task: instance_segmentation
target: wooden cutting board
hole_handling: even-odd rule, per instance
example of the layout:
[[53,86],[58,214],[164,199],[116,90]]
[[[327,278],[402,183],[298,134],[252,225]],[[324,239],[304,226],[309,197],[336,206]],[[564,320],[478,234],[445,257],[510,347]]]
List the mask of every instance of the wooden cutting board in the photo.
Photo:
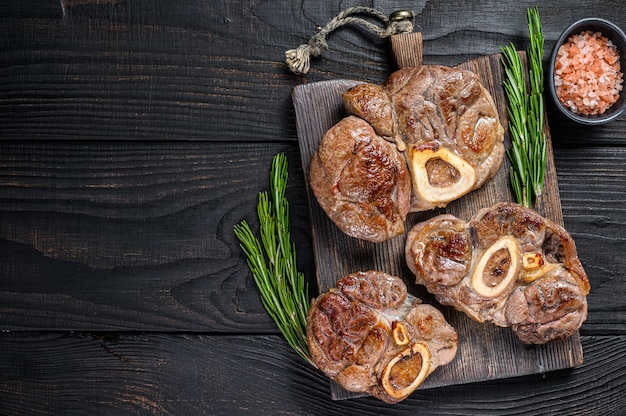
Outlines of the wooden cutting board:
[[[348,237],[335,226],[318,204],[309,186],[308,173],[311,158],[325,132],[346,115],[341,96],[344,91],[361,82],[353,80],[333,80],[301,85],[294,88],[293,94],[297,131],[308,194],[317,280],[321,293],[334,286],[337,279],[355,271],[375,269],[399,276],[407,283],[410,292],[440,309],[459,335],[459,346],[457,355],[451,363],[435,370],[423,384],[421,389],[520,376],[568,368],[582,364],[583,352],[578,332],[567,340],[539,346],[524,346],[510,329],[477,323],[453,308],[439,305],[423,287],[414,284],[415,278],[406,265],[404,258],[406,234],[382,243],[373,243]],[[480,209],[501,201],[514,201],[508,175],[510,165],[507,157],[496,176],[482,187],[441,209],[409,214],[406,229],[410,229],[414,224],[442,213],[447,212],[465,220]],[[492,95],[498,109],[502,124],[507,132],[506,98],[502,87],[503,73],[500,53],[467,61],[457,66],[475,72]],[[563,226],[563,220],[547,117],[544,129],[548,139],[546,179],[544,194],[537,210],[544,216]],[[391,43],[399,67],[422,65],[421,33],[392,36]],[[345,391],[333,382],[330,395],[334,399],[355,398],[363,395]],[[505,147],[510,148],[510,139],[505,132]],[[525,65],[526,61],[525,52],[519,52]]]

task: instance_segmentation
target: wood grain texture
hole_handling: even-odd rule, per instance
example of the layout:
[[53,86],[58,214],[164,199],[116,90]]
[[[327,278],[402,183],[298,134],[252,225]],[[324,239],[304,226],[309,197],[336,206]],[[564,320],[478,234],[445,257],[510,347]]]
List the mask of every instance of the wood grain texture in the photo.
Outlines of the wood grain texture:
[[422,33],[418,31],[399,35],[394,35],[390,37],[390,46],[398,68],[403,68],[415,66],[421,66],[423,63],[423,42]]
[[[479,189],[451,203],[446,208],[408,215],[405,235],[380,243],[372,243],[352,238],[342,233],[332,222],[317,203],[308,183],[310,160],[325,132],[345,116],[341,94],[356,83],[354,81],[337,80],[316,83],[295,87],[293,97],[302,161],[310,204],[313,243],[315,254],[317,277],[320,293],[335,286],[336,280],[354,271],[379,270],[401,277],[418,297],[434,304],[445,313],[446,318],[459,334],[459,348],[454,360],[428,377],[420,388],[427,388],[504,378],[572,367],[582,364],[583,354],[578,333],[562,342],[530,347],[524,346],[510,330],[477,323],[462,313],[438,304],[421,287],[415,288],[414,277],[405,264],[404,253],[406,233],[416,223],[445,212],[467,220],[478,210],[498,202],[514,200],[510,187],[509,174],[510,163],[506,157],[497,175]],[[457,67],[475,72],[493,97],[505,131],[507,126],[506,99],[502,88],[503,74],[500,55],[496,54],[462,63]],[[544,129],[548,142],[545,190],[537,209],[543,215],[561,225],[563,221],[549,128],[546,121]],[[421,51],[421,36],[396,35],[394,52],[410,54]],[[332,397],[338,400],[360,396],[342,389],[336,383],[332,383]],[[397,61],[407,65],[419,64],[421,60],[413,56],[399,56]],[[508,133],[505,137],[505,148],[511,147]],[[525,66],[525,53],[520,53]]]
[[[423,390],[397,406],[387,406],[371,398],[332,402],[326,377],[307,368],[284,343],[263,308],[231,228],[243,218],[255,222],[256,193],[267,188],[267,175],[273,154],[286,150],[290,165],[289,199],[299,260],[312,288],[316,288],[307,199],[290,92],[297,85],[340,79],[383,82],[395,67],[389,40],[349,26],[336,31],[328,38],[329,50],[312,61],[312,69],[304,78],[290,73],[284,65],[284,52],[306,42],[315,31],[346,7],[366,4],[388,13],[402,8],[415,11],[415,25],[424,35],[424,63],[453,65],[497,51],[512,40],[520,50],[526,46],[525,12],[536,3],[505,1],[346,0],[339,2],[302,1],[192,0],[10,0],[0,2],[0,317],[0,414],[122,414],[311,414],[371,415],[388,414],[477,415],[534,414],[621,415],[626,404],[626,353],[625,256],[626,114],[607,126],[590,128],[573,125],[548,108],[565,226],[576,239],[582,261],[590,274],[589,318],[581,329],[585,363],[573,369],[497,381]],[[620,0],[553,1],[539,6],[549,51],[563,28],[582,17],[599,16],[626,28],[626,4]]]
[[[274,153],[286,150],[290,164],[289,198],[292,204],[292,219],[300,262],[313,289],[316,285],[305,186],[297,145],[247,146],[235,151],[227,145],[169,144],[155,143],[142,146],[117,144],[4,143],[0,145],[0,209],[0,262],[5,273],[0,281],[0,328],[16,330],[32,328],[109,330],[113,328],[144,330],[273,331],[273,326],[262,307],[234,237],[230,233],[234,224],[243,218],[255,223],[256,194],[267,187],[266,177]],[[612,295],[626,290],[623,279],[626,259],[613,253],[626,250],[623,193],[626,188],[626,154],[623,149],[587,148],[581,161],[580,149],[556,149],[555,156],[566,227],[576,239],[581,260],[589,274],[592,290],[589,296],[590,315],[582,330],[587,334],[626,333],[624,297]],[[235,191],[224,185],[225,177],[238,177]],[[194,305],[198,312],[191,318],[185,304]],[[219,215],[213,219],[206,217],[210,211]]]
[[258,223],[254,209],[258,193],[269,186],[269,168],[274,153],[285,152],[292,163],[287,194],[292,202],[295,241],[301,251],[301,268],[308,268],[310,248],[306,202],[297,187],[302,185],[297,149],[279,144],[249,146],[147,143],[142,145],[115,143],[57,144],[0,142],[0,269],[5,270],[0,281],[0,328],[15,330],[33,328],[100,330],[156,330],[274,332],[275,327],[260,303],[258,293],[233,233],[233,225],[245,218],[254,228]]
[[[626,337],[583,337],[587,361],[578,368],[504,380],[418,391],[397,405],[387,405],[371,397],[338,402],[328,398],[328,380],[321,372],[314,370],[296,355],[279,336],[214,336],[183,334],[1,333],[0,338],[0,414],[83,415],[166,415],[172,414],[243,415],[342,415],[349,414],[372,415],[405,415],[418,413],[422,415],[523,415],[540,413],[544,415],[618,415],[626,404],[626,368],[614,364],[626,359]],[[603,400],[589,400],[599,396]]]
[[[0,140],[200,140],[255,141],[296,140],[292,106],[289,99],[293,85],[335,79],[354,79],[382,82],[396,66],[387,40],[356,28],[342,28],[329,37],[329,51],[312,61],[312,69],[304,78],[291,74],[284,65],[284,52],[306,42],[319,26],[323,26],[342,9],[363,3],[355,0],[344,2],[294,2],[284,6],[270,1],[256,2],[229,0],[210,4],[196,0],[152,0],[109,2],[86,2],[63,8],[58,0],[10,1],[0,3],[0,26],[7,35],[0,38]],[[424,38],[424,62],[452,65],[477,57],[498,52],[500,46],[513,40],[522,50],[528,40],[524,23],[527,4],[518,3],[502,6],[500,2],[472,0],[460,3],[448,3],[376,0],[371,4],[387,13],[404,8],[413,10]],[[548,52],[567,23],[592,15],[609,19],[626,27],[626,5],[619,0],[605,1],[600,7],[596,0],[579,1],[574,8],[562,0],[540,8]],[[606,129],[589,129],[588,140],[626,142],[612,133],[626,130],[626,119],[622,117]]]
[[[289,193],[299,257],[308,280],[315,282],[305,184],[296,145],[250,146],[235,150],[226,145],[168,144],[133,145],[97,143],[86,144],[6,143],[0,144],[0,242],[0,263],[8,272],[0,282],[2,309],[0,325],[3,329],[54,328],[106,330],[115,327],[131,329],[212,330],[273,331],[273,326],[265,315],[234,237],[230,233],[233,225],[242,218],[255,222],[256,193],[267,188],[266,176],[274,153],[286,150],[290,164]],[[557,149],[555,157],[566,225],[578,243],[579,254],[591,278],[590,315],[582,331],[626,333],[624,298],[611,295],[623,291],[626,261],[611,250],[625,251],[623,192],[626,187],[626,173],[624,149],[589,148],[581,162],[579,149]],[[203,313],[181,320],[187,301]],[[224,185],[225,177],[238,177],[236,191]],[[124,309],[124,315],[113,314],[115,307]],[[220,215],[214,219],[207,218],[209,211]],[[172,297],[178,286],[180,302]],[[139,292],[144,302],[135,302]]]

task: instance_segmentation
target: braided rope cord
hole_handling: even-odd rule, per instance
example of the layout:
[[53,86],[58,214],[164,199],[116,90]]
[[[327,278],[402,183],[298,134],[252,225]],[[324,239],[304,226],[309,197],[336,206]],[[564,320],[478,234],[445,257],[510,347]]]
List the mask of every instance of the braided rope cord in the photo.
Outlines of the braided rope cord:
[[[413,32],[412,16],[412,12],[395,12],[390,19],[381,12],[373,8],[362,6],[355,6],[347,9],[341,12],[331,20],[315,34],[310,39],[307,44],[303,44],[296,48],[286,51],[286,62],[291,71],[300,75],[306,74],[310,68],[310,58],[319,56],[325,51],[329,49],[326,39],[331,32],[342,26],[352,24],[362,26],[370,30],[382,38],[388,37],[397,34]],[[373,17],[381,21],[383,25],[382,27],[361,17],[355,17],[355,15],[363,15]],[[399,18],[393,18],[394,14]]]

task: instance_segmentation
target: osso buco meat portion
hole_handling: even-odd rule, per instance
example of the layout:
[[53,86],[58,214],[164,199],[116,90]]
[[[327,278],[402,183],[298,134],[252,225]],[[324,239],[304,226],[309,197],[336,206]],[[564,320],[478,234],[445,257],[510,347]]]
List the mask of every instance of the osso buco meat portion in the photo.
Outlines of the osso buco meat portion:
[[481,186],[498,171],[504,155],[503,130],[492,97],[473,72],[449,67],[427,65],[419,67],[407,68],[394,72],[383,85],[360,84],[343,93],[345,108],[350,115],[331,128],[324,136],[311,161],[310,172],[311,187],[322,208],[343,232],[354,237],[374,241],[382,241],[403,233],[406,214],[411,211],[422,211],[445,206],[450,202]]
[[309,351],[318,368],[345,389],[354,392],[367,392],[388,403],[396,403],[406,398],[438,367],[449,363],[455,356],[458,343],[457,334],[438,310],[407,293],[407,288],[400,278],[378,271],[352,273],[337,281],[336,287],[313,300],[307,318],[307,336]]
[[351,116],[342,120],[328,131],[312,158],[310,166],[310,179],[311,187],[320,205],[335,224],[346,234],[354,237],[377,242],[402,234],[411,196],[411,182],[408,169],[402,155],[396,150],[394,145],[377,135],[369,124],[357,117]]
[[590,289],[588,278],[579,260],[574,242],[569,233],[560,226],[544,218],[534,211],[512,203],[500,203],[478,212],[467,222],[446,213],[416,225],[409,231],[406,246],[406,257],[409,268],[416,274],[417,283],[421,284],[443,304],[452,306],[480,322],[490,321],[499,326],[510,327],[522,342],[528,344],[540,344],[567,338],[580,328],[587,315],[586,297]]

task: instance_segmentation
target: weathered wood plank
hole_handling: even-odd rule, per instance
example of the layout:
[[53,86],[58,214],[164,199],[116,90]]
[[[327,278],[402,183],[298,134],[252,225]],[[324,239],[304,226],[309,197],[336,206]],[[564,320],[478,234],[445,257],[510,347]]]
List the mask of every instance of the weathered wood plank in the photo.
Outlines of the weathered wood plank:
[[[226,1],[211,5],[193,0],[166,2],[162,0],[137,1],[80,1],[62,8],[62,3],[50,1],[4,2],[0,3],[0,26],[7,35],[0,38],[0,140],[164,140],[259,141],[296,140],[294,117],[290,99],[292,87],[301,83],[335,79],[357,78],[363,81],[382,82],[395,67],[388,40],[354,27],[343,28],[331,34],[328,51],[321,57],[313,59],[312,70],[304,78],[290,74],[284,63],[284,52],[301,44],[347,5],[322,2],[295,3],[281,8],[272,2]],[[454,65],[469,59],[498,52],[500,46],[514,40],[521,50],[527,42],[525,19],[526,4],[474,1],[461,4],[377,1],[375,6],[389,13],[400,8],[413,9],[424,36],[424,62]],[[600,7],[595,0],[578,1],[575,7],[562,0],[540,8],[548,52],[561,31],[568,23],[592,15],[609,19],[626,28],[626,10],[622,1],[604,1]],[[584,130],[584,139],[601,143],[626,143],[626,115],[608,127]],[[563,121],[566,132],[578,140],[583,139],[578,128]]]
[[0,142],[0,287],[0,329],[42,328],[106,330],[178,330],[246,332],[274,332],[275,328],[259,301],[258,293],[233,233],[233,225],[245,218],[255,228],[258,223],[255,210],[258,192],[268,189],[270,164],[275,153],[286,151],[291,164],[287,195],[292,203],[292,231],[300,253],[299,259],[301,270],[311,270],[310,236],[299,156],[295,147],[276,144],[239,145],[214,143],[209,146],[197,143],[165,144],[86,143],[82,144]]
[[[574,236],[591,279],[590,314],[581,334],[615,334],[621,337],[583,338],[585,364],[575,369],[515,379],[422,391],[393,408],[370,398],[338,403],[329,401],[327,378],[307,368],[280,338],[262,307],[231,230],[242,217],[254,222],[257,191],[265,189],[269,163],[275,153],[286,149],[294,176],[289,187],[294,233],[303,271],[314,281],[306,196],[297,145],[291,91],[300,83],[350,78],[376,82],[384,80],[394,67],[388,42],[354,27],[337,30],[329,39],[330,50],[314,60],[311,73],[301,78],[286,71],[283,52],[304,42],[341,9],[358,3],[223,0],[219,2],[147,0],[8,0],[0,4],[0,249],[0,414],[416,414],[619,414],[624,407],[626,308],[620,294],[625,292],[623,197],[626,151],[626,115],[606,127],[582,128],[550,115],[565,223]],[[499,47],[513,39],[521,50],[528,38],[524,24],[527,3],[492,1],[442,2],[373,0],[370,4],[386,12],[410,7],[425,36],[425,62],[451,65],[498,51]],[[539,6],[549,49],[567,24],[588,15],[606,18],[626,29],[626,4],[619,0],[556,1]],[[16,329],[37,330],[162,331],[170,334],[21,332]],[[178,331],[241,334],[230,336],[171,334]]]
[[34,18],[43,19],[61,19],[63,16],[63,9],[61,3],[57,0],[31,0],[27,1],[4,1],[0,6],[0,15],[3,17],[22,19],[30,19]]
[[[290,165],[288,196],[292,205],[292,225],[301,267],[315,290],[315,272],[304,180],[297,144],[255,144],[147,143],[141,144],[4,142],[0,144],[0,246],[0,328],[14,330],[32,328],[99,330],[121,329],[253,332],[273,332],[273,324],[264,312],[243,257],[231,230],[243,217],[255,225],[257,194],[268,187],[266,178],[273,154],[286,150]],[[626,333],[626,300],[613,294],[626,292],[626,259],[613,253],[626,251],[623,193],[626,188],[626,149],[592,147],[584,149],[556,148],[555,158],[566,227],[576,239],[579,255],[590,277],[589,316],[582,329],[583,334]]]
[[499,381],[417,391],[400,404],[390,406],[370,397],[340,402],[329,399],[327,378],[300,359],[279,336],[213,336],[182,334],[155,334],[17,333],[0,333],[0,414],[98,414],[115,415],[196,414],[311,415],[399,415],[403,414],[438,415],[520,415],[533,414],[552,415],[575,414],[580,415],[619,414],[626,404],[626,367],[615,364],[626,360],[626,337],[583,337],[586,360],[582,366],[572,369]]

